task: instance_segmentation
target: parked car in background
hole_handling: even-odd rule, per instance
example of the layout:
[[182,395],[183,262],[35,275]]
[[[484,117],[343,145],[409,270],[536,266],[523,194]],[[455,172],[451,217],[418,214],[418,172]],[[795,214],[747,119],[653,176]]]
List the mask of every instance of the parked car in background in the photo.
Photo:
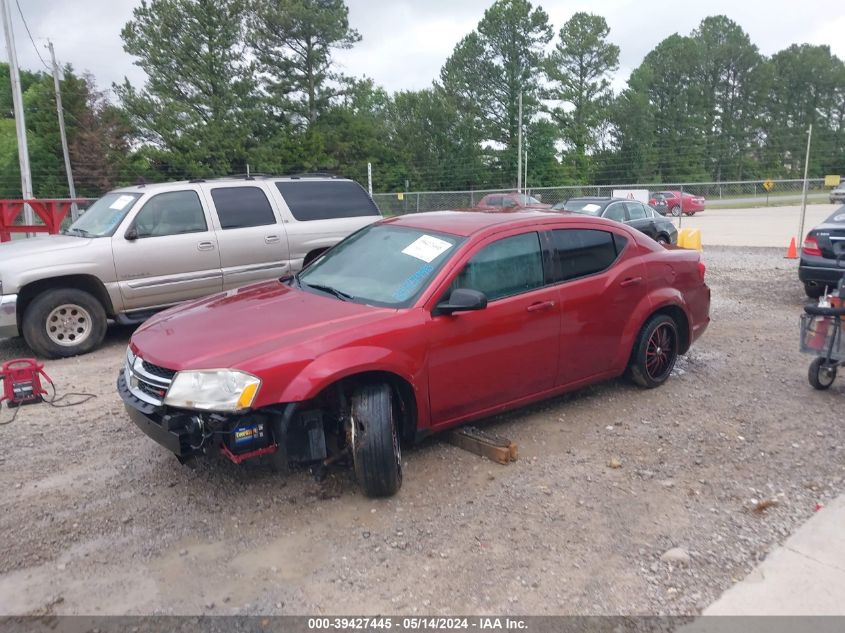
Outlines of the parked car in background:
[[669,212],[668,205],[666,201],[666,197],[660,193],[656,193],[650,198],[649,205],[662,216],[666,216]]
[[539,199],[523,193],[515,192],[508,193],[496,193],[486,195],[480,199],[476,205],[465,210],[488,212],[505,212],[518,211],[524,209],[546,209],[551,208],[551,205],[542,203]]
[[843,182],[834,188],[829,192],[829,199],[830,203],[845,203],[845,182]]
[[629,372],[634,382],[645,389],[659,386],[669,378],[676,360],[708,328],[710,291],[704,280],[705,268],[697,251],[664,248],[628,226],[595,217],[525,211],[517,214],[434,212],[390,218],[359,231],[294,276],[232,290],[174,308],[148,320],[132,336],[117,387],[132,422],[183,461],[218,451],[235,463],[263,457],[282,470],[292,462],[313,463],[350,459],[363,492],[374,497],[395,494],[402,484],[401,443]]
[[583,197],[574,198],[554,206],[552,210],[565,211],[605,218],[627,224],[644,233],[656,241],[663,244],[676,244],[678,233],[676,228],[670,220],[662,216],[649,206],[635,200],[605,197]]
[[806,295],[811,298],[820,298],[827,287],[833,291],[845,271],[845,260],[842,267],[838,267],[835,249],[839,244],[840,253],[845,247],[845,209],[839,209],[830,216],[823,222],[808,232],[801,249],[799,265],[799,279],[804,285]]
[[100,198],[62,234],[0,244],[0,337],[23,335],[29,346],[41,356],[54,358],[86,353],[97,347],[105,335],[108,318],[125,324],[140,323],[157,311],[185,300],[294,272],[354,231],[381,218],[378,210],[369,195],[355,181],[329,177],[253,177],[152,184],[118,189]]
[[678,217],[683,213],[690,216],[705,210],[705,198],[701,196],[696,196],[685,192],[681,198],[681,191],[662,191],[654,193],[649,200],[649,204],[653,206],[657,203],[657,195],[661,196],[662,200],[661,204],[665,203],[668,213],[673,216]]

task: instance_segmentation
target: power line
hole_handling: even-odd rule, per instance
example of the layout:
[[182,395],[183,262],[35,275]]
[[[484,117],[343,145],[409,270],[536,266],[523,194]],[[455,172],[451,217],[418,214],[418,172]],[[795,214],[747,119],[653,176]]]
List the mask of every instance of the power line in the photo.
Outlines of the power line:
[[51,70],[44,60],[34,40],[27,23],[18,0],[15,0],[17,7],[27,33],[34,49],[39,59],[44,67],[49,71]]

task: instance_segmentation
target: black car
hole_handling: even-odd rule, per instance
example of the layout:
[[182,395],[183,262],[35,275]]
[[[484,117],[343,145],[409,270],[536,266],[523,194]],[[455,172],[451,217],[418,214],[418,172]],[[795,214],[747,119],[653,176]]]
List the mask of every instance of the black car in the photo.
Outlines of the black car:
[[609,197],[582,197],[572,199],[554,206],[552,210],[562,210],[596,216],[614,220],[630,225],[648,235],[660,243],[667,244],[677,244],[677,230],[672,221],[662,216],[651,207],[635,200]]
[[665,194],[661,193],[655,193],[652,197],[649,204],[656,211],[662,216],[666,216],[669,212],[667,200]]
[[845,257],[842,261],[842,267],[837,266],[837,252],[845,254],[845,206],[842,206],[822,223],[814,228],[808,233],[801,250],[799,269],[799,278],[804,284],[806,295],[811,298],[819,298],[824,292],[826,286],[833,290],[836,286],[845,271]]

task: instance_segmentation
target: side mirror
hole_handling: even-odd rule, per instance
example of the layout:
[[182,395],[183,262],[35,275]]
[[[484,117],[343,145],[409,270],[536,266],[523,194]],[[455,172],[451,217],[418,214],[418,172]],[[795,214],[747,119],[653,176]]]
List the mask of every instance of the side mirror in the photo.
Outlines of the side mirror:
[[456,312],[480,310],[487,307],[487,298],[485,294],[477,290],[461,288],[455,288],[447,300],[438,304],[435,309],[434,315],[451,314]]
[[123,237],[128,241],[133,241],[138,240],[139,236],[137,228],[133,225],[128,228]]

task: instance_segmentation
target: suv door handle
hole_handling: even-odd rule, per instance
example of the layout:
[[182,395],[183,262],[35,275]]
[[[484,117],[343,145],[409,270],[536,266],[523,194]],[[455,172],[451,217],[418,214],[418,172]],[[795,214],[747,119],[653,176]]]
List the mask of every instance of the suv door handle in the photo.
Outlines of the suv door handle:
[[202,251],[213,250],[215,247],[213,242],[209,241],[202,241],[204,242],[199,242],[197,246],[198,250]]
[[620,287],[627,287],[640,284],[642,281],[642,277],[630,277],[632,278],[627,278],[620,282]]
[[527,309],[528,312],[534,312],[553,308],[556,302],[548,300],[534,303],[528,306]]
[[269,235],[264,238],[265,243],[269,244],[276,243],[280,242],[280,237],[277,235]]

